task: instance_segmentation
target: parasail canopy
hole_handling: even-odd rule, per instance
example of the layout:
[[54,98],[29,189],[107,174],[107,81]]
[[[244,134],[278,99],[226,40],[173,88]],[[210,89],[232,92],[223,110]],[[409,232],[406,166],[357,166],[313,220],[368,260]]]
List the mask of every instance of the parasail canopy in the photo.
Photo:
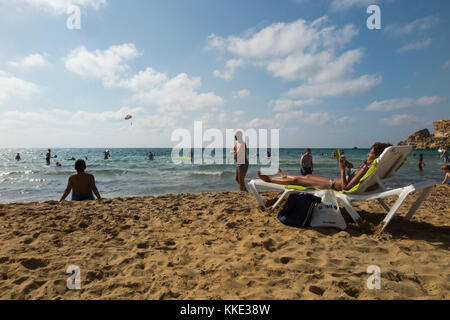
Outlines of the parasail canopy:
[[128,114],[129,115],[126,115],[124,119],[127,120],[128,120],[132,119],[132,115]]

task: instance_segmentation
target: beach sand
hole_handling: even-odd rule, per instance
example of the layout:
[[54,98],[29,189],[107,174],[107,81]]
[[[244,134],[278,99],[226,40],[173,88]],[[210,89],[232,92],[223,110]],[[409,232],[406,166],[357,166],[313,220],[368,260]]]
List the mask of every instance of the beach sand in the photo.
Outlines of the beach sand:
[[[350,223],[347,230],[293,228],[282,225],[277,219],[278,210],[260,211],[252,195],[237,193],[168,195],[159,197],[121,198],[82,203],[56,202],[0,205],[0,299],[268,299],[450,299],[449,251],[450,233],[450,187],[437,185],[410,222],[401,218],[410,206],[402,206],[399,215],[382,235],[375,235],[376,226],[385,216],[383,209],[376,201],[354,203],[365,222],[361,229]],[[79,266],[81,273],[81,290],[68,290],[66,269],[71,265]],[[370,275],[366,272],[369,265],[377,265],[381,270],[381,290],[368,290],[366,283]],[[263,193],[264,200],[272,204],[277,193]],[[410,205],[417,195],[411,195],[406,203]]]

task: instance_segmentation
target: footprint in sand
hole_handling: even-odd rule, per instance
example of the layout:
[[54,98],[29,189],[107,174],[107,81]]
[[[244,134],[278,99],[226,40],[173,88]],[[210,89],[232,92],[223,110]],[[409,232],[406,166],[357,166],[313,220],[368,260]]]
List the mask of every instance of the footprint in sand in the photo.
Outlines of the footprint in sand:
[[47,261],[40,259],[30,258],[32,259],[25,259],[20,262],[22,265],[23,266],[28,269],[33,270],[40,268],[45,267],[48,265],[48,261]]
[[309,289],[309,291],[317,295],[322,296],[324,294],[325,290],[317,286],[310,286]]

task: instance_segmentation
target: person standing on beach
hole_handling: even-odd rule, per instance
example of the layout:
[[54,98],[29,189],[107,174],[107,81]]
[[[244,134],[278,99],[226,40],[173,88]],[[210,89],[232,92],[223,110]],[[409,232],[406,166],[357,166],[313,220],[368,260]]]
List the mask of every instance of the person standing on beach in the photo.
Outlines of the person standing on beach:
[[46,155],[46,164],[49,165],[50,165],[51,153],[51,149],[48,149],[48,151]]
[[306,149],[306,154],[302,155],[300,159],[300,165],[301,167],[300,172],[302,176],[312,175],[313,173],[313,162],[312,160],[311,149],[309,148]]
[[418,162],[417,164],[419,171],[423,171],[423,167],[425,164],[425,162],[423,162],[423,154],[421,154],[420,153]]
[[236,172],[235,179],[240,186],[240,191],[248,192],[245,183],[245,177],[249,167],[249,164],[247,156],[247,148],[245,143],[243,139],[243,134],[241,131],[237,131],[235,135],[236,144],[233,149],[230,153],[234,154],[234,159],[236,163]]
[[445,175],[444,179],[442,183],[442,184],[446,184],[450,177],[450,166],[449,164],[445,164],[441,166],[441,170],[444,171]]
[[16,161],[21,161],[21,157],[19,153],[18,152],[15,158]]
[[102,199],[100,195],[96,186],[95,179],[93,175],[85,173],[86,167],[86,162],[83,160],[77,160],[75,163],[75,169],[77,173],[70,176],[68,182],[66,189],[61,197],[60,201],[64,201],[72,190],[72,201],[76,201],[95,200],[94,193],[98,200]]

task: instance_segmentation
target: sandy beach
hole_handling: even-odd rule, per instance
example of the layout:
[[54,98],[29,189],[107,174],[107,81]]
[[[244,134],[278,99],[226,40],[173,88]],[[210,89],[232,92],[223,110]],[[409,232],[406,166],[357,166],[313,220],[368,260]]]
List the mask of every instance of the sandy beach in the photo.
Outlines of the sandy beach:
[[[375,235],[376,225],[384,218],[383,208],[375,201],[355,203],[355,207],[365,220],[363,228],[357,228],[344,213],[349,226],[345,231],[330,229],[300,229],[283,226],[276,218],[278,210],[260,211],[252,194],[231,193],[189,194],[136,198],[118,198],[83,203],[57,202],[0,205],[0,299],[262,299],[448,299],[450,295],[449,251],[450,233],[450,187],[438,185],[432,192],[410,222],[402,218],[409,207],[403,206],[384,234]],[[379,265],[382,274],[380,290],[369,290],[365,284],[369,276],[366,272],[368,265]],[[66,268],[71,265],[79,266],[81,271],[81,290],[68,290]],[[262,194],[266,203],[273,203],[277,194],[268,192]],[[416,195],[412,195],[406,203],[411,204]]]

